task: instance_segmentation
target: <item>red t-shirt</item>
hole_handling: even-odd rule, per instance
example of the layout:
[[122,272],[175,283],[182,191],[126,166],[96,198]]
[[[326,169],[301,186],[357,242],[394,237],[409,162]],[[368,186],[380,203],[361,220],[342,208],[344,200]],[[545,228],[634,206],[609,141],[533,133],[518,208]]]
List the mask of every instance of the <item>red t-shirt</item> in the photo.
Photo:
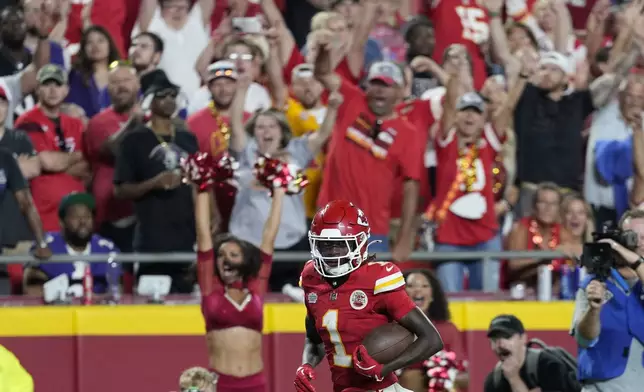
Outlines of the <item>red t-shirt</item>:
[[333,136],[330,142],[329,152],[326,160],[320,193],[318,197],[318,205],[322,206],[333,200],[343,199],[352,201],[365,212],[371,223],[372,234],[383,235],[389,233],[389,221],[391,217],[391,201],[398,177],[420,181],[424,148],[418,138],[417,132],[408,121],[400,117],[396,117],[382,121],[377,137],[372,137],[372,127],[376,120],[374,114],[369,110],[364,93],[351,83],[343,80],[340,91],[344,98],[344,102],[339,111]]
[[[216,29],[227,14],[229,9],[227,1],[216,1],[215,7],[211,16],[211,21],[210,25],[212,31],[217,30]],[[253,17],[262,14],[262,8],[260,4],[252,3],[249,2],[244,17]]]
[[[200,151],[209,153],[214,156],[217,156],[229,148],[220,131],[220,125],[217,120],[212,114],[210,107],[206,107],[189,116],[187,120],[188,127],[195,135],[197,139]],[[230,125],[230,120],[228,116],[221,116],[221,120],[223,124]],[[250,113],[244,112],[244,122],[251,117]]]
[[[286,84],[290,86],[293,69],[298,65],[306,62],[306,60],[297,47],[294,45],[289,59],[283,69],[283,76]],[[346,57],[344,57],[337,66],[334,72],[341,76],[345,80],[350,82],[356,86],[359,82],[363,75],[362,74],[357,77],[353,76],[350,70]]]
[[[58,213],[58,206],[63,197],[72,192],[84,192],[85,188],[83,182],[77,178],[63,172],[57,173],[50,173],[44,172],[30,181],[31,190],[34,202],[42,221],[44,231],[56,231],[60,229]],[[57,125],[41,111],[38,106],[22,114],[15,122],[15,128],[26,130],[37,153],[47,151],[61,151],[55,129]],[[84,126],[82,121],[62,113],[59,118],[61,130],[65,138],[65,148],[67,152],[79,151],[82,147]]]
[[293,69],[297,66],[306,62],[306,60],[299,50],[296,45],[294,45],[289,58],[287,62],[283,68],[283,77],[286,84],[289,85],[291,84],[292,75]]
[[359,85],[358,84],[363,76],[364,76],[362,71],[357,77],[353,75],[351,71],[346,57],[344,57],[336,67],[335,72],[341,76],[346,80],[350,82],[355,85]]
[[[228,149],[228,145],[220,131],[220,125],[217,120],[212,114],[210,107],[206,107],[192,114],[187,120],[188,127],[196,136],[200,152],[206,152],[216,157],[220,155]],[[237,188],[233,185],[229,183],[224,183],[214,188],[217,205],[222,220],[220,230],[224,232],[228,232],[228,226],[234,204]],[[221,116],[222,122],[229,126],[231,122],[227,116]],[[252,115],[249,113],[244,113],[244,122]]]
[[[408,122],[417,128],[419,144],[426,147],[430,134],[430,129],[439,118],[432,110],[431,105],[431,101],[416,99],[400,103],[396,109],[398,115],[408,120]],[[431,200],[429,177],[425,167],[424,160],[421,161],[420,196],[418,212],[425,211]],[[400,218],[402,213],[403,191],[403,178],[399,178],[400,184],[395,187],[392,202],[392,218]]]
[[426,7],[426,16],[434,23],[436,45],[433,54],[433,58],[438,64],[442,64],[444,51],[452,44],[462,44],[467,48],[472,60],[472,70],[474,81],[474,86],[477,90],[481,89],[487,76],[484,54],[479,46],[489,39],[489,19],[486,10],[475,1],[463,0],[433,0],[430,5]]
[[586,26],[587,20],[597,0],[584,0],[578,1],[567,2],[567,6],[571,17],[574,30],[585,30]]
[[[125,45],[125,37],[123,27],[126,17],[127,9],[126,0],[111,0],[107,1],[94,1],[91,14],[91,20],[94,25],[102,26],[109,32],[122,56],[127,53],[127,49]],[[75,54],[78,50],[83,30],[83,22],[81,17],[83,8],[93,0],[72,0],[70,10],[68,17],[68,25],[65,34],[65,38],[67,41],[67,46],[73,46],[69,49]],[[135,0],[128,0],[133,2]]]
[[[445,219],[439,223],[436,235],[436,242],[445,244],[467,246],[478,244],[490,240],[498,231],[498,223],[494,211],[493,174],[492,169],[495,158],[502,145],[491,125],[486,124],[478,145],[478,158],[474,163],[476,170],[476,181],[472,185],[473,191],[465,192],[465,185],[461,184],[446,213]],[[446,134],[444,139],[436,141],[437,164],[436,198],[431,203],[435,203],[437,212],[442,210],[444,202],[457,176],[459,155],[458,139],[455,129],[451,129]],[[485,205],[485,211],[480,219],[471,219],[457,215],[452,211],[462,211],[456,206],[471,207],[473,201],[460,198],[465,196],[470,197],[478,195],[483,197]]]
[[128,121],[128,114],[119,114],[110,107],[102,111],[90,120],[84,136],[83,153],[91,166],[93,177],[91,191],[96,200],[96,214],[95,221],[98,226],[104,221],[113,222],[134,215],[132,202],[115,198],[113,194],[114,158],[101,155],[100,150],[102,145]]

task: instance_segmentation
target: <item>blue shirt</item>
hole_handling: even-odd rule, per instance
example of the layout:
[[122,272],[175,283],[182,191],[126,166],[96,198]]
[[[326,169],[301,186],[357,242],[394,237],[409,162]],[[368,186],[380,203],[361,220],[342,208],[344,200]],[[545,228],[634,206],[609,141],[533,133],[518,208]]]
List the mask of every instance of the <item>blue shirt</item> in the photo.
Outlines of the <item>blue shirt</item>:
[[[70,281],[70,285],[69,292],[78,297],[82,296],[83,290],[82,282],[84,275],[87,263],[82,260],[83,256],[88,255],[105,254],[105,262],[90,263],[92,275],[94,279],[93,291],[96,293],[105,293],[107,288],[106,275],[108,271],[108,265],[107,261],[110,255],[118,253],[119,251],[112,242],[98,235],[93,235],[90,240],[84,252],[75,252],[65,241],[61,233],[57,232],[49,232],[46,237],[48,245],[54,255],[79,255],[79,260],[72,263],[42,263],[37,265],[29,264],[36,267],[47,275],[48,279],[52,279],[62,274],[66,274]],[[118,277],[121,273],[119,265]]]
[[111,100],[108,93],[107,88],[99,89],[93,77],[86,81],[83,76],[79,71],[72,69],[69,74],[69,93],[65,100],[68,103],[73,103],[83,108],[87,117],[90,118],[111,105]]

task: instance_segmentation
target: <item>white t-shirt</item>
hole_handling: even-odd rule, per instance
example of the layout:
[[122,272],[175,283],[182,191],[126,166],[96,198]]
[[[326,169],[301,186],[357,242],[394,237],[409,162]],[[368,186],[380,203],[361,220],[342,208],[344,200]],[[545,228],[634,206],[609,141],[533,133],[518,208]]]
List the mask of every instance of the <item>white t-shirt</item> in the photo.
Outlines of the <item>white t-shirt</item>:
[[[600,206],[610,208],[615,208],[614,191],[612,185],[601,183],[595,168],[595,148],[597,141],[603,140],[606,141],[621,141],[629,138],[632,134],[632,129],[624,122],[620,112],[618,99],[614,98],[607,104],[598,110],[593,114],[586,154],[586,167],[584,181],[584,197],[587,202],[595,206]],[[627,181],[628,190],[632,188],[632,178]]]
[[[147,31],[157,34],[164,41],[164,49],[159,68],[165,71],[169,79],[180,87],[183,96],[190,97],[194,95],[201,85],[201,79],[195,68],[198,57],[207,45],[209,37],[209,26],[204,26],[201,6],[197,2],[191,9],[187,22],[180,30],[176,30],[167,25],[161,15],[160,6],[155,11]],[[132,38],[141,32],[140,26],[136,25],[132,33]]]

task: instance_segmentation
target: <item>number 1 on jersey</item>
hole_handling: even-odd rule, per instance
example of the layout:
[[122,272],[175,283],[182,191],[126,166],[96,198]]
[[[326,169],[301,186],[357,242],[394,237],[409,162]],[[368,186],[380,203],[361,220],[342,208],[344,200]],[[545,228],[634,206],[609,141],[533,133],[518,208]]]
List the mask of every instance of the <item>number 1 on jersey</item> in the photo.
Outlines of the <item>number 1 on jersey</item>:
[[326,311],[322,319],[322,325],[328,332],[332,343],[334,347],[333,361],[334,365],[341,367],[350,368],[352,365],[352,359],[351,355],[347,355],[345,348],[338,330],[339,318],[339,311],[334,309]]

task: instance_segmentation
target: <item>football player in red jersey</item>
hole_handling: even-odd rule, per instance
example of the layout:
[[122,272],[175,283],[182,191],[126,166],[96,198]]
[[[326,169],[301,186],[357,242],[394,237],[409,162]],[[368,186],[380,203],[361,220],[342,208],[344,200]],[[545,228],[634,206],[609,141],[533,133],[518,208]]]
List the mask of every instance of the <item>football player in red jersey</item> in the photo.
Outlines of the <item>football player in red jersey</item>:
[[[370,228],[365,214],[350,201],[338,200],[329,203],[315,215],[309,233],[312,258],[304,267],[300,282],[305,294],[305,304],[307,308],[304,362],[296,372],[295,386],[297,392],[316,392],[312,382],[315,377],[314,369],[326,355],[331,369],[334,392],[380,391],[385,392],[396,392],[409,391],[398,384],[394,371],[429,357],[442,349],[443,345],[440,336],[430,321],[406,294],[404,277],[398,268],[391,262],[376,262],[368,253]],[[416,335],[418,339],[402,354],[387,364],[380,364],[369,356],[362,342],[371,330],[395,320]]]

